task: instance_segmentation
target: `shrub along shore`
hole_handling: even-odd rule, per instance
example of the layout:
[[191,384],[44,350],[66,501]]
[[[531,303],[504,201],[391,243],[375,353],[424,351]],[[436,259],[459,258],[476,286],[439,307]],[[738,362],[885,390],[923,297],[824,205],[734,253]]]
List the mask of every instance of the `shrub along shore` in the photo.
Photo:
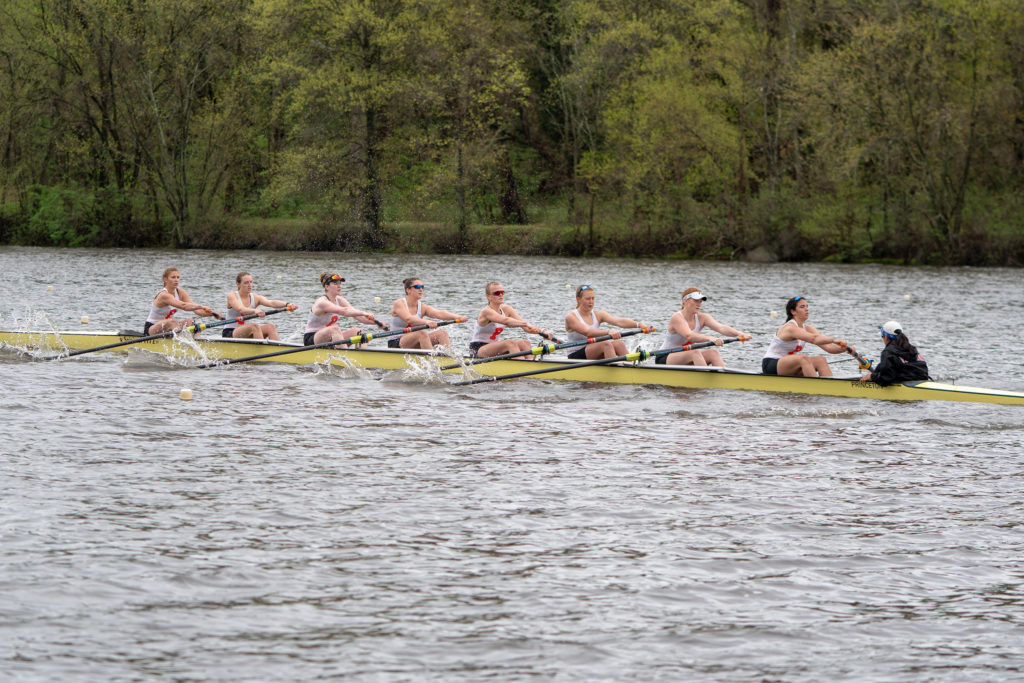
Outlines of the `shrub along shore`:
[[961,235],[955,248],[946,249],[925,230],[881,234],[865,221],[843,227],[815,218],[820,214],[780,211],[770,219],[745,228],[692,220],[669,227],[640,226],[623,222],[568,225],[563,222],[549,221],[520,224],[471,224],[462,229],[455,223],[403,221],[385,222],[373,230],[358,222],[339,222],[322,218],[272,218],[230,217],[196,223],[179,234],[167,225],[141,224],[103,228],[64,214],[53,220],[41,221],[0,215],[0,244],[35,246],[143,248],[249,249],[279,251],[309,251],[496,254],[613,257],[641,257],[768,262],[818,261],[856,263],[874,262],[908,265],[1024,266],[1024,228],[1008,220],[973,226]]

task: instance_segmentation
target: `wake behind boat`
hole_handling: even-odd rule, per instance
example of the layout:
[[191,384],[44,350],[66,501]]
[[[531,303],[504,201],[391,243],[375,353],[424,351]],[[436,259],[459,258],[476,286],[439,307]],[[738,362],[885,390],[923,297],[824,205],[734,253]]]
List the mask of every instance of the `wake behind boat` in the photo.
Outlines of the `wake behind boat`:
[[[901,401],[935,400],[1024,405],[1024,393],[927,381],[909,382],[883,387],[871,382],[859,382],[858,377],[836,378],[813,378],[771,375],[726,368],[637,364],[625,362],[595,365],[549,356],[538,360],[505,359],[472,366],[472,372],[494,377],[529,370],[544,370],[547,379],[624,384],[641,384],[694,389],[726,389]],[[142,340],[140,333],[107,331],[86,332],[0,331],[0,342],[12,347],[57,353],[83,350],[115,343],[125,343],[106,352],[115,353],[135,348],[197,362],[228,361],[281,351],[287,352],[253,362],[274,362],[305,365],[329,363],[383,370],[401,370],[421,367],[426,362],[450,364],[451,358],[432,356],[428,351],[381,348],[308,348],[288,342],[231,338],[195,338],[186,342],[172,337]],[[460,365],[443,371],[446,375],[464,376],[471,371]]]

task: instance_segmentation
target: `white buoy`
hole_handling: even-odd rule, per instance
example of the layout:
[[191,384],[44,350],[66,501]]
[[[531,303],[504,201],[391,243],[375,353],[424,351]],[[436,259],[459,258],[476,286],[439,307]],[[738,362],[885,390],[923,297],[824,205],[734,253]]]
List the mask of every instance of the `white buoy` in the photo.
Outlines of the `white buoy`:
[[374,302],[377,303],[381,303],[381,297],[377,296],[375,297],[374,298]]
[[192,393],[191,389],[187,388],[182,388],[179,395],[181,400],[187,401],[192,400]]
[[47,287],[47,291],[53,291],[53,285],[48,285]]
[[89,320],[88,316],[82,316],[81,319],[81,324],[86,324],[90,321]]
[[572,285],[570,284],[566,284],[566,289],[572,289]]
[[778,316],[778,314],[775,310],[771,311],[769,315],[773,318],[777,318]]
[[911,295],[904,295],[904,299],[905,301],[909,301],[911,297],[909,296]]
[[281,279],[282,281],[282,276],[277,274],[276,279],[280,281]]

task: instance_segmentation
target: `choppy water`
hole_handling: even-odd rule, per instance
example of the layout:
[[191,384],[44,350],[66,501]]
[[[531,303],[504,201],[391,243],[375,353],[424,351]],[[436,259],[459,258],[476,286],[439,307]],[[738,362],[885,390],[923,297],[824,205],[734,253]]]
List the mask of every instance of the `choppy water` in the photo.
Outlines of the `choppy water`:
[[[819,681],[1011,680],[1024,670],[1023,409],[1008,406],[870,401],[529,380],[456,388],[435,383],[379,381],[375,375],[268,366],[194,370],[135,356],[95,355],[68,362],[33,362],[7,349],[0,357],[0,677],[13,680],[306,680],[322,678],[385,681],[588,680]],[[1024,370],[1016,341],[1024,326],[1024,277],[1017,270],[518,258],[30,249],[0,248],[0,329],[138,329],[166,265],[178,265],[192,298],[221,307],[238,269],[251,271],[262,294],[308,304],[318,293],[317,272],[336,269],[349,279],[344,293],[355,305],[384,313],[409,274],[424,278],[429,303],[470,315],[484,304],[483,283],[500,279],[511,304],[530,320],[554,328],[574,303],[567,285],[594,284],[600,308],[665,326],[683,288],[696,284],[712,297],[704,310],[758,338],[722,352],[733,367],[755,368],[788,297],[809,296],[812,323],[878,357],[877,324],[897,317],[926,355],[936,379],[1024,391]],[[298,340],[304,315],[274,316],[286,339]],[[458,345],[468,340],[469,325],[449,328]],[[194,401],[179,401],[181,387],[192,388]],[[842,363],[836,374],[856,374],[855,364]]]

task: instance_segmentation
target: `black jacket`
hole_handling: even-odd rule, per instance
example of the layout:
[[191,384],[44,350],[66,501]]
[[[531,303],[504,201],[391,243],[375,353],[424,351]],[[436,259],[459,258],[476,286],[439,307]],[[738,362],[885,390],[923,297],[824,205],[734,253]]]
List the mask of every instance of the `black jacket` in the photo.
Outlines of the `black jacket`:
[[891,343],[885,346],[881,353],[879,361],[871,373],[871,380],[882,386],[887,386],[894,383],[918,380],[926,380],[930,379],[926,362],[920,354],[916,354],[897,348],[895,344]]

